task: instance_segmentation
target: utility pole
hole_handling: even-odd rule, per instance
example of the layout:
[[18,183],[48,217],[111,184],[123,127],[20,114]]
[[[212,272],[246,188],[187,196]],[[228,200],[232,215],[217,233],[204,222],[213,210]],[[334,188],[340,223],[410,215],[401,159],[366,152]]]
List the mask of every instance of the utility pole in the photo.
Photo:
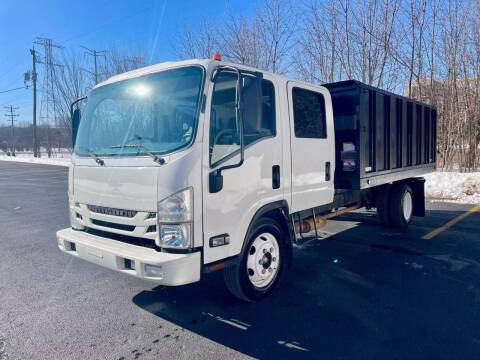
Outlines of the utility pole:
[[35,49],[34,48],[29,50],[32,56],[32,73],[31,77],[33,84],[33,149],[34,157],[39,157],[38,148],[37,132],[36,119],[36,86],[37,82],[36,63],[37,62],[36,53]]
[[94,76],[94,82],[96,86],[98,83],[98,78],[97,61],[97,57],[103,56],[104,58],[105,56],[105,52],[104,50],[100,51],[98,51],[94,49],[93,50],[83,46],[80,46],[86,50],[85,53],[93,57],[94,61],[94,71],[93,73],[87,70],[83,69],[84,70],[88,72]]
[[14,122],[18,120],[15,120],[15,117],[18,117],[19,115],[14,113],[14,111],[19,109],[18,107],[14,107],[11,105],[9,106],[4,107],[6,110],[10,112],[9,114],[5,114],[6,117],[10,117],[11,125],[11,129],[12,133],[10,142],[12,151],[15,152],[14,137]]

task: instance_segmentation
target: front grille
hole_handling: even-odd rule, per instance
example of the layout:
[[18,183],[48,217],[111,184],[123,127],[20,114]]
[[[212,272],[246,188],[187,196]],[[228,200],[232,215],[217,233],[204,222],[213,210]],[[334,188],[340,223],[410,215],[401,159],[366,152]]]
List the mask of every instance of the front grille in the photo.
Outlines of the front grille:
[[106,215],[110,215],[122,217],[133,218],[137,213],[137,211],[120,209],[113,208],[100,206],[92,205],[87,205],[87,208],[92,212]]
[[88,233],[102,237],[107,238],[126,243],[138,246],[154,249],[158,251],[160,250],[156,245],[154,239],[148,239],[131,236],[112,233],[87,227],[85,230]]
[[120,224],[103,221],[95,219],[91,219],[91,222],[95,225],[105,227],[107,227],[120,230],[129,231],[131,231],[130,232],[135,230],[135,226],[131,225]]

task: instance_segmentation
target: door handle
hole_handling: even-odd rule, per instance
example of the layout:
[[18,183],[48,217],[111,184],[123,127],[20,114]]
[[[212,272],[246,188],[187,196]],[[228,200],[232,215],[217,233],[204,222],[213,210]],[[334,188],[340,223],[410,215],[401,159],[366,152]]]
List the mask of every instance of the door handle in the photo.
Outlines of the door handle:
[[273,165],[272,168],[272,187],[273,189],[277,189],[280,188],[280,166],[278,165]]
[[330,174],[330,170],[331,166],[329,161],[327,161],[325,165],[325,181],[330,181],[331,176]]

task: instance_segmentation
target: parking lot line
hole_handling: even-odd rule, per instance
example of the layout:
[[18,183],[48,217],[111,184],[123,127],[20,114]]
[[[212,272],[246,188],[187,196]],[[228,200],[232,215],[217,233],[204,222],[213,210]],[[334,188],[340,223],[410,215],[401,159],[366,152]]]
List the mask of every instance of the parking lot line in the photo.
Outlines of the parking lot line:
[[466,217],[479,210],[480,210],[480,204],[479,204],[470,209],[464,213],[451,220],[442,226],[438,228],[423,236],[422,239],[431,239],[440,233],[446,230]]

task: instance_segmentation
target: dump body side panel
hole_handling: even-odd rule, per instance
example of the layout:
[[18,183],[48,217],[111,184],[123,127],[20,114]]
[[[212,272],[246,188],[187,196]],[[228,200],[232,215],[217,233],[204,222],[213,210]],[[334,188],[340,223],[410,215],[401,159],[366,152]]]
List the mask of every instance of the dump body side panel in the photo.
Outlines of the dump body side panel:
[[434,170],[436,165],[436,110],[427,104],[419,102],[352,80],[323,85],[330,90],[332,99],[335,125],[336,155],[335,188],[340,189],[362,189],[425,174]]

